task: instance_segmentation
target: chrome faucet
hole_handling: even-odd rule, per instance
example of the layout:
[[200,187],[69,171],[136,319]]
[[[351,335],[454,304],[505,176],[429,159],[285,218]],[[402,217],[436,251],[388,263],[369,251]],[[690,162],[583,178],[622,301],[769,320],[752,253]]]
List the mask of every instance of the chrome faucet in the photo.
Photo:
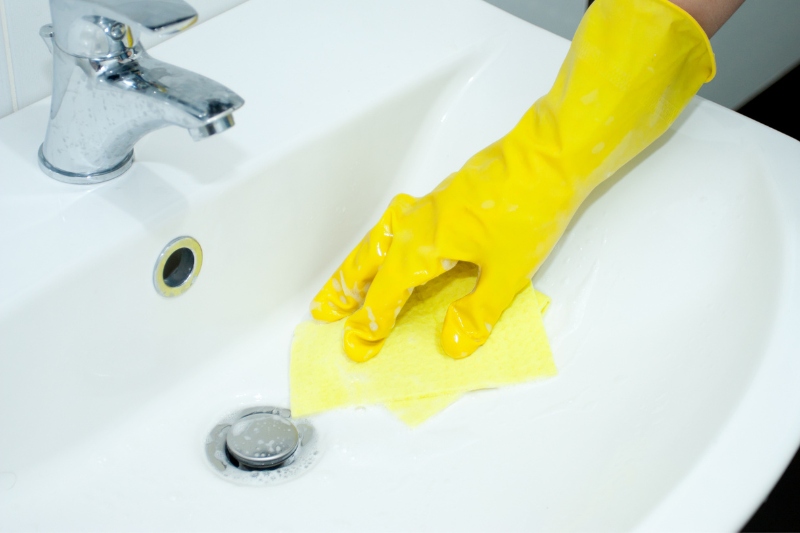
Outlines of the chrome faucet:
[[68,183],[99,183],[122,175],[133,163],[134,144],[150,131],[169,125],[176,125],[187,129],[195,141],[222,132],[234,125],[232,113],[245,103],[240,96],[218,83],[202,76],[152,58],[139,41],[140,30],[162,34],[178,33],[197,21],[197,12],[183,0],[50,0],[52,23],[39,30],[53,56],[53,91],[49,122],[44,142],[39,149],[39,166],[49,176]]

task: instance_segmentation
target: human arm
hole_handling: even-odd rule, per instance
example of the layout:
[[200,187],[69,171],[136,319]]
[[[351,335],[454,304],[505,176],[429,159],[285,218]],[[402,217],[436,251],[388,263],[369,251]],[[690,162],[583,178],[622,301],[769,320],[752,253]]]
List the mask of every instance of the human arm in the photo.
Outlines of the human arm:
[[597,186],[664,132],[702,85],[714,76],[714,61],[706,33],[690,15],[666,0],[597,0],[586,13],[552,89],[533,105],[509,134],[477,154],[429,194],[417,199],[403,194],[395,198],[378,223],[345,260],[312,302],[312,316],[329,321],[347,317],[343,342],[347,355],[357,361],[365,361],[379,353],[412,289],[445,272],[458,261],[469,261],[481,267],[475,291],[449,306],[440,339],[446,354],[456,358],[468,356],[484,343],[504,311],[548,255],[584,198]]
[[700,25],[710,38],[725,24],[739,7],[743,4],[745,0],[670,0],[676,5],[680,7],[693,17]]

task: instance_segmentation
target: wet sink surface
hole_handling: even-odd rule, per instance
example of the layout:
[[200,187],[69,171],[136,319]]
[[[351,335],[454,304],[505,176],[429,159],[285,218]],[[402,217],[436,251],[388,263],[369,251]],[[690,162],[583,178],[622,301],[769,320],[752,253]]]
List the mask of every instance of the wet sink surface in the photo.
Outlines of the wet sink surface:
[[[0,121],[0,457],[0,521],[7,530],[391,530],[736,529],[763,499],[800,442],[800,363],[798,357],[800,214],[800,143],[699,98],[664,137],[594,193],[533,282],[554,300],[544,320],[560,374],[550,380],[469,395],[418,429],[409,430],[380,407],[344,410],[314,417],[324,455],[314,470],[285,485],[249,489],[227,484],[204,463],[203,438],[223,415],[246,406],[288,404],[288,353],[293,327],[304,318],[313,293],[396,193],[424,194],[475,152],[505,133],[554,78],[569,43],[479,2],[248,2],[154,49],[152,55],[219,80],[247,99],[232,130],[198,144],[177,128],[158,131],[136,145],[137,164],[125,177],[94,187],[65,186],[41,175],[35,161],[49,106],[46,100]],[[196,238],[205,252],[202,272],[191,291],[165,300],[152,287],[152,268],[163,246],[182,234]],[[256,40],[260,51],[246,61],[228,60]],[[503,451],[487,458],[500,435]]]

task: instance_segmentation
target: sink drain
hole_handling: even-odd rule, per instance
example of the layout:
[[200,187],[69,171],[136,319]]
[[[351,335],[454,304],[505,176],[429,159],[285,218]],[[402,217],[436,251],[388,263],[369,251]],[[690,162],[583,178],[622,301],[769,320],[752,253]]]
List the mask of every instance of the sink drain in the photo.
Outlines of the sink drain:
[[276,484],[294,479],[312,467],[320,456],[315,429],[305,420],[292,420],[289,409],[261,406],[246,409],[230,414],[214,427],[206,439],[206,455],[214,470],[225,479],[241,484],[256,485]]

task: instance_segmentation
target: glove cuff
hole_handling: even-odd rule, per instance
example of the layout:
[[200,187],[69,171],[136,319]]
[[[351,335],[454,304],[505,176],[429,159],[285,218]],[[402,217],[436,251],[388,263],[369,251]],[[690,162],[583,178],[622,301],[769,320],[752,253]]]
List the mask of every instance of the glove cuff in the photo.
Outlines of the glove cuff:
[[507,163],[525,165],[530,170],[522,175],[561,182],[565,188],[574,192],[579,203],[591,190],[663,134],[703,84],[714,77],[716,67],[709,39],[695,19],[682,9],[666,0],[597,0],[586,12],[551,90],[534,104],[510,134],[500,141]]

